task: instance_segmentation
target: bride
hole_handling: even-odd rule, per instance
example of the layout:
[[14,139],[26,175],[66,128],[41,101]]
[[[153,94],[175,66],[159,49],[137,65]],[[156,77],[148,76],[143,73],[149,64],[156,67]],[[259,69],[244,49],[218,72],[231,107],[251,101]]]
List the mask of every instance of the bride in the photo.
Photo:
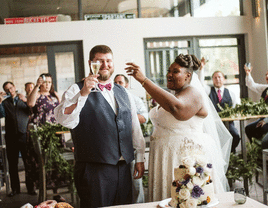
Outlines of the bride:
[[225,175],[228,165],[231,147],[232,137],[222,123],[218,115],[205,92],[194,71],[200,67],[201,62],[193,55],[186,55],[180,54],[170,66],[167,75],[167,88],[175,93],[169,93],[156,85],[141,73],[140,67],[132,63],[128,63],[127,72],[143,85],[145,89],[159,105],[154,108],[150,111],[150,117],[153,124],[154,128],[150,143],[149,166],[149,201],[158,201],[171,197],[171,184],[174,179],[174,168],[176,168],[181,164],[182,154],[184,149],[189,143],[193,143],[201,145],[204,153],[208,159],[213,165],[213,171],[212,175],[215,191],[217,193],[227,191],[229,187]]

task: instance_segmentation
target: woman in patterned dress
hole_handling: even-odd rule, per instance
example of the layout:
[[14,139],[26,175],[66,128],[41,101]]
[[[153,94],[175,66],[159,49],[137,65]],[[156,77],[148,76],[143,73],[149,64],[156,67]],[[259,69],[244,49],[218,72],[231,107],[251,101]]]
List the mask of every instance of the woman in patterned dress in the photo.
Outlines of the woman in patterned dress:
[[[28,96],[27,101],[28,106],[32,108],[33,114],[31,118],[30,122],[38,126],[41,126],[47,122],[51,123],[55,123],[56,121],[54,114],[54,108],[58,106],[60,102],[60,99],[57,92],[55,91],[51,74],[45,73],[40,75],[37,81],[36,85],[30,95]],[[34,179],[37,183],[38,179],[38,169],[37,156],[34,150],[33,145],[30,138],[28,139],[29,145],[29,157],[30,159],[29,164],[31,167],[31,172],[29,173]],[[48,186],[55,187],[58,183],[62,183],[62,180],[57,177],[57,174],[54,173],[52,178],[47,176],[47,180]],[[55,193],[57,189],[53,189]]]
[[[32,122],[37,125],[40,126],[46,123],[46,122],[55,123],[54,108],[59,105],[60,101],[60,99],[57,92],[54,90],[54,86],[52,80],[52,76],[48,73],[44,74],[41,74],[37,81],[36,85],[27,100],[27,102],[28,106],[33,108],[33,110],[34,116],[33,114]],[[45,78],[45,80],[42,79],[43,75]]]

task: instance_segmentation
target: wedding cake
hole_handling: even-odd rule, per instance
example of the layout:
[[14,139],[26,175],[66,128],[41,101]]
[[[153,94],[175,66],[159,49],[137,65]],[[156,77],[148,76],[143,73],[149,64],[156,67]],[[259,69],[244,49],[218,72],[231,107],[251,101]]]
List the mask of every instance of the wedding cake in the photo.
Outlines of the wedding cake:
[[211,176],[212,168],[212,164],[206,162],[206,158],[201,155],[195,156],[187,156],[182,159],[182,163],[179,167],[174,169],[174,175],[175,179],[172,184],[171,191],[171,196],[172,198],[170,202],[170,206],[176,208],[195,208],[198,206],[206,205],[215,199],[213,182]]

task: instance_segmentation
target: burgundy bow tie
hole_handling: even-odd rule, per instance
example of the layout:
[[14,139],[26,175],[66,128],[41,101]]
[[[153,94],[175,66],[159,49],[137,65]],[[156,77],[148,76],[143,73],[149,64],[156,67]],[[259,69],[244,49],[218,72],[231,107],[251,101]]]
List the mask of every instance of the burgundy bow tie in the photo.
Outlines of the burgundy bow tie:
[[112,87],[111,83],[109,83],[105,85],[99,84],[98,85],[99,88],[102,92],[104,87],[105,88],[110,91]]

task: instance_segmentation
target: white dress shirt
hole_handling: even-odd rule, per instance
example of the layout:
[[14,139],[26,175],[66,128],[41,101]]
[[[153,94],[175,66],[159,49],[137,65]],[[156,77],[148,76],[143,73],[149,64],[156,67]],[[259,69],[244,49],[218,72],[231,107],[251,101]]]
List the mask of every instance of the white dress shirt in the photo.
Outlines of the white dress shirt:
[[[208,96],[210,94],[211,90],[211,86],[205,84],[204,79],[204,73],[203,71],[205,70],[199,70],[198,77],[201,83],[205,89],[205,90]],[[230,96],[232,100],[232,106],[233,108],[237,105],[235,104],[239,104],[239,103],[236,98],[235,94],[230,90],[229,89]],[[222,91],[220,92],[223,99],[224,87],[225,89],[224,85],[220,88],[218,88],[214,87],[217,94],[218,90],[219,89]]]
[[[54,109],[55,116],[57,122],[66,127],[72,129],[76,127],[79,123],[79,116],[81,111],[84,106],[88,96],[81,96],[79,88],[77,84],[72,84],[68,90],[64,92],[61,103]],[[136,162],[144,162],[145,150],[145,141],[142,133],[137,115],[134,101],[132,97],[126,89],[130,102],[131,106],[132,122],[132,129],[133,147],[137,153],[135,157]],[[108,90],[104,87],[103,91],[95,92],[90,93],[101,93],[117,115],[116,104],[117,106],[115,99],[113,89],[114,85],[111,81],[112,86],[112,90]],[[71,114],[64,114],[65,108],[70,106],[77,103],[77,107],[73,111]]]
[[268,86],[268,84],[263,84],[255,83],[250,73],[248,76],[247,75],[245,80],[246,82],[246,86],[251,90],[255,92],[256,92],[260,97],[262,93]]
[[[262,93],[268,86],[268,84],[263,84],[255,83],[250,73],[247,77],[246,75],[245,82],[246,80],[246,86],[251,90],[255,92],[256,92],[260,97]],[[268,117],[267,117],[263,119],[266,122],[264,123],[268,123]]]
[[142,99],[139,97],[130,93],[129,94],[133,98],[136,108],[137,114],[142,115],[145,119],[145,123],[148,122],[148,111]]

